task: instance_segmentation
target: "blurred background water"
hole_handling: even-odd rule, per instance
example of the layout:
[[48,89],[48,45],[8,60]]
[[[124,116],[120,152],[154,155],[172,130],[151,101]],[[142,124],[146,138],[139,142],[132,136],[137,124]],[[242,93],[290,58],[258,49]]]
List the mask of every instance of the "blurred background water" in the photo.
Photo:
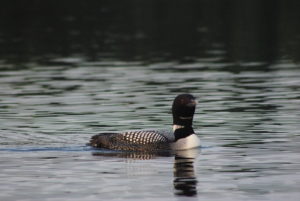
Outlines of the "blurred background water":
[[[0,16],[0,200],[198,200],[299,200],[300,192],[300,91],[300,45],[299,2],[278,0],[268,1],[217,1],[197,0],[178,1],[157,0],[143,1],[132,0],[118,1],[111,0],[91,1],[13,1],[1,1]],[[203,147],[199,150],[173,154],[158,154],[119,153],[92,149],[86,145],[91,136],[100,132],[155,128],[160,129],[170,128],[172,122],[170,109],[173,98],[180,93],[193,93],[199,100],[194,123],[195,130],[201,139]]]

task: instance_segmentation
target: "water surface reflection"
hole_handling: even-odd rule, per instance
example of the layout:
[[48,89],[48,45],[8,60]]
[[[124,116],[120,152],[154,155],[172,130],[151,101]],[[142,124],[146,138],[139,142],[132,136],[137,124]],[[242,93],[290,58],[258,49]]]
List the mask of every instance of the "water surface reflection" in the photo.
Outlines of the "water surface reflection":
[[[50,0],[44,0],[43,2],[35,1],[24,2],[6,1],[2,3],[0,12],[4,15],[0,20],[1,27],[0,32],[0,59],[12,63],[17,64],[16,68],[23,69],[25,62],[39,61],[44,63],[51,58],[71,56],[80,56],[95,61],[109,59],[127,61],[137,60],[150,63],[165,61],[194,62],[199,58],[218,57],[224,61],[237,62],[245,61],[273,63],[280,59],[290,59],[294,61],[299,61],[299,17],[299,2],[295,0],[286,1],[282,0],[263,1],[255,0],[244,2],[234,0],[226,1],[216,1],[196,0],[182,1],[178,0],[168,1],[152,0],[139,2],[135,0],[113,1],[97,1],[93,0],[88,2],[72,1],[54,2]],[[234,70],[250,68],[237,66]]]
[[[129,159],[140,160],[150,160],[159,157],[174,157],[174,177],[173,181],[174,191],[175,195],[182,196],[188,196],[188,197],[197,195],[197,177],[195,173],[194,167],[194,163],[196,159],[200,153],[200,149],[195,149],[176,151],[171,151],[149,152],[126,152],[112,151],[103,149],[99,149],[91,154],[94,156],[103,157],[117,157]],[[150,180],[146,182],[151,182]]]
[[198,181],[197,176],[195,173],[194,163],[200,151],[199,149],[191,149],[193,150],[177,151],[175,155],[174,166],[174,178],[173,182],[176,196],[177,195],[184,196],[196,196],[197,194],[197,185]]

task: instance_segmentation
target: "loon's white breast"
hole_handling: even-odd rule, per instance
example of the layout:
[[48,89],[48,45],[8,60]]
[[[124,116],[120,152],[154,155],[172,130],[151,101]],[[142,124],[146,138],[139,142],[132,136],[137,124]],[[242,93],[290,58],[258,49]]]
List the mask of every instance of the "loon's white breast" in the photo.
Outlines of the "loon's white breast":
[[171,148],[174,150],[183,150],[190,149],[198,147],[200,147],[201,143],[199,138],[196,134],[192,134],[184,138],[182,138],[173,143],[172,142]]

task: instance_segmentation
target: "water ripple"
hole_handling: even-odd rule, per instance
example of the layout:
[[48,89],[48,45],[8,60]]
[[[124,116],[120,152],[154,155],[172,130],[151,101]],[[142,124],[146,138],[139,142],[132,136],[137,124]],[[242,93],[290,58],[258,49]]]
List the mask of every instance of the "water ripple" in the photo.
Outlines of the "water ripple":
[[[90,62],[83,59],[61,58],[49,65],[32,64],[27,68],[15,70],[8,67],[1,71],[0,84],[0,152],[0,179],[6,183],[0,186],[2,200],[30,199],[26,192],[31,192],[33,198],[37,200],[55,195],[59,198],[70,194],[73,198],[95,200],[100,196],[111,200],[115,194],[124,194],[125,199],[146,197],[155,199],[189,195],[218,200],[215,195],[231,200],[228,195],[233,196],[233,200],[249,200],[256,199],[273,200],[276,195],[280,197],[299,196],[300,177],[299,173],[300,119],[299,104],[300,68],[293,65],[280,63],[270,66],[269,71],[247,70],[240,72],[234,72],[227,69],[234,63],[220,63],[221,60],[202,60],[194,63],[180,64],[174,62],[166,63],[145,64],[137,62]],[[192,93],[198,98],[199,102],[196,112],[194,125],[196,133],[200,136],[203,145],[200,155],[192,162],[180,164],[173,155],[108,153],[104,150],[97,151],[85,145],[91,136],[100,132],[139,129],[170,129],[172,122],[170,109],[173,98],[180,93]],[[180,168],[187,167],[187,177],[180,171],[172,176],[174,167]],[[264,65],[259,63],[240,63],[241,66]]]

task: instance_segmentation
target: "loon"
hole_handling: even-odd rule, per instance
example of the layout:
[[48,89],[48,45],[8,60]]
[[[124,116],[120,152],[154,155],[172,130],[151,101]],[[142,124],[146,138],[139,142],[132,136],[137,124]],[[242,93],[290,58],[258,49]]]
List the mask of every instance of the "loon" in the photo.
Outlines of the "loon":
[[173,122],[173,132],[154,130],[149,130],[131,131],[116,133],[101,133],[93,136],[90,140],[89,146],[90,145],[96,148],[103,148],[112,150],[127,151],[147,151],[145,152],[168,150],[183,150],[195,148],[200,146],[200,140],[194,132],[192,125],[196,104],[196,100],[194,96],[189,94],[181,94],[176,97],[173,102],[172,108]]

